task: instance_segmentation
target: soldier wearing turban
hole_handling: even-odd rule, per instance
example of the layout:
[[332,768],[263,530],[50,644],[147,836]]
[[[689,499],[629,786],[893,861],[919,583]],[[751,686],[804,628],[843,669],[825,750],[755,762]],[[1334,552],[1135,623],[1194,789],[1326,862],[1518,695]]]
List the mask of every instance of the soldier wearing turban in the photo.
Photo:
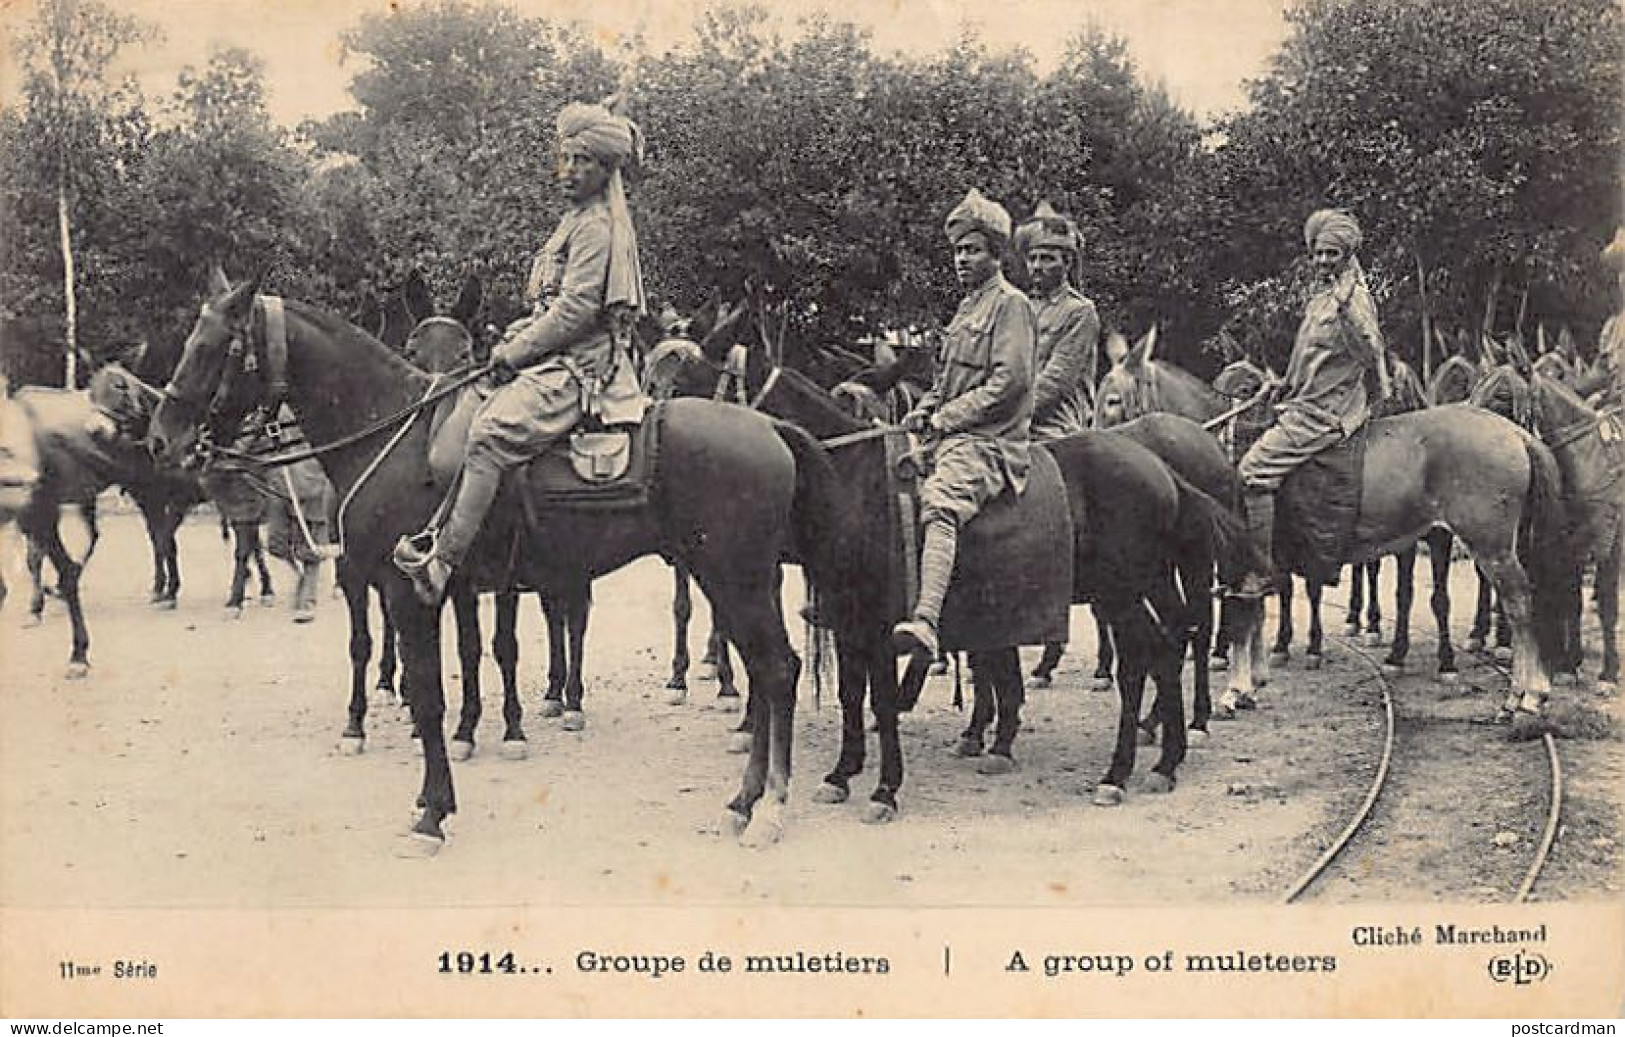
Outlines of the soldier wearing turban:
[[[1314,212],[1305,223],[1304,236],[1318,275],[1318,287],[1306,304],[1286,373],[1283,397],[1277,407],[1277,420],[1250,448],[1240,462],[1248,525],[1264,559],[1272,558],[1275,491],[1290,472],[1317,453],[1352,435],[1369,420],[1371,410],[1366,385],[1367,372],[1374,372],[1384,398],[1391,392],[1377,312],[1356,253],[1363,239],[1358,222],[1346,211],[1329,209]],[[1267,574],[1249,573],[1236,593],[1245,596],[1262,596],[1270,591]]]
[[507,338],[492,350],[492,362],[515,375],[487,399],[472,424],[457,494],[443,529],[399,542],[395,563],[412,577],[419,596],[438,602],[452,571],[464,560],[506,472],[539,455],[589,414],[610,425],[639,422],[645,405],[630,357],[630,329],[646,305],[636,236],[627,207],[621,170],[642,160],[642,137],[637,125],[605,105],[571,103],[557,116],[557,181],[569,204],[565,216],[532,263],[526,289],[535,312],[509,327]]
[[917,603],[911,617],[894,628],[894,639],[901,649],[935,656],[938,646],[937,631],[956,556],[959,530],[1000,493],[1024,491],[1029,464],[1029,432],[1032,413],[1032,374],[1038,329],[1029,300],[1002,275],[1001,258],[1011,239],[1011,220],[1005,209],[973,189],[947,217],[945,229],[964,296],[943,337],[934,384],[903,423],[924,436],[931,470],[921,487],[921,519],[924,529]]
[[1598,344],[1598,366],[1602,379],[1605,405],[1616,406],[1625,399],[1625,227],[1621,227],[1616,232],[1611,242],[1602,252],[1600,257],[1604,264],[1613,270],[1618,280],[1622,309],[1605,323]]

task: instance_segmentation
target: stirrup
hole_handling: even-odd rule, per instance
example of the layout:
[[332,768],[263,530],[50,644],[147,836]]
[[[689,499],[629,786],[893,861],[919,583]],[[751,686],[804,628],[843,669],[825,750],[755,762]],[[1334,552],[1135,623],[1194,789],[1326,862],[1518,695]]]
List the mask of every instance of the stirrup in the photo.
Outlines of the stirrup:
[[413,535],[403,535],[397,542],[392,554],[392,560],[395,566],[404,573],[411,575],[425,570],[430,560],[435,556],[438,545],[438,530],[430,528]]

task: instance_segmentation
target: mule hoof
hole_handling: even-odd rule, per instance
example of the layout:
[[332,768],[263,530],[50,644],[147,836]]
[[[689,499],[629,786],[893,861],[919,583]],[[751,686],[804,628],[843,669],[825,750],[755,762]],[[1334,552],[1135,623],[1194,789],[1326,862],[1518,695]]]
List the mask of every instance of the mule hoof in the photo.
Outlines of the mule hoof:
[[1136,738],[1138,746],[1154,746],[1156,743],[1156,736],[1154,731],[1139,726],[1136,730]]
[[850,794],[848,789],[826,781],[820,784],[814,791],[811,798],[816,803],[830,805],[839,804],[847,802]]
[[1477,636],[1470,636],[1465,643],[1465,649],[1470,652],[1479,653],[1485,649],[1485,641],[1483,637]]
[[583,712],[579,710],[566,710],[563,714],[561,729],[567,732],[579,732],[584,730],[588,724]]
[[1324,655],[1318,654],[1311,654],[1306,656],[1305,661],[1305,668],[1309,670],[1317,670],[1323,667],[1325,659]]
[[1290,659],[1289,653],[1285,651],[1271,651],[1268,656],[1270,664],[1278,666],[1286,664]]
[[508,739],[503,742],[500,749],[500,757],[505,760],[512,761],[521,761],[527,759],[529,754],[528,742],[523,739]]
[[363,754],[365,746],[365,739],[360,737],[342,736],[338,744],[338,750],[341,756],[358,756]]
[[1205,729],[1195,727],[1187,729],[1187,749],[1193,749],[1205,747],[1211,738],[1210,732]]
[[1378,631],[1368,631],[1362,638],[1362,643],[1368,647],[1376,647],[1383,644],[1382,634]]
[[1578,681],[1577,675],[1571,672],[1565,672],[1562,671],[1551,674],[1550,684],[1555,687],[1572,687],[1576,685]]
[[1210,671],[1227,671],[1230,665],[1228,656],[1211,656],[1209,663],[1209,667]]
[[1384,673],[1391,675],[1402,675],[1405,671],[1405,667],[1403,663],[1398,663],[1384,659],[1380,667]]
[[474,744],[470,741],[455,739],[448,744],[448,758],[454,762],[465,762],[471,758],[474,752]]
[[1171,793],[1176,785],[1173,778],[1156,771],[1151,771],[1145,778],[1142,785],[1142,790],[1147,793],[1154,794],[1164,794]]
[[753,743],[753,734],[749,732],[737,731],[730,736],[727,752],[731,754],[744,754],[751,751]]
[[1536,740],[1553,730],[1547,719],[1519,709],[1512,718],[1507,735],[1507,740],[1515,743]]
[[1047,688],[1052,686],[1053,682],[1051,675],[1034,673],[1030,675],[1028,687],[1036,689],[1039,688]]
[[1212,719],[1228,721],[1236,719],[1236,704],[1239,693],[1236,689],[1228,689],[1214,706],[1212,712]]
[[78,661],[69,662],[64,675],[67,680],[79,680],[87,677],[89,673],[89,663]]
[[1233,698],[1233,707],[1239,710],[1251,710],[1256,708],[1257,704],[1256,698],[1250,693],[1243,691],[1237,691]]
[[782,840],[785,828],[782,804],[765,800],[758,804],[748,825],[739,838],[741,845],[755,849],[763,849],[775,845]]
[[1496,662],[1505,664],[1512,662],[1513,653],[1510,647],[1499,646],[1494,649],[1493,656]]
[[173,598],[166,598],[154,602],[155,608],[161,611],[173,611],[177,609],[177,601]]
[[694,672],[695,679],[702,681],[715,681],[719,678],[716,663],[710,663],[702,662],[696,668]]
[[750,822],[750,817],[731,807],[725,807],[719,818],[716,829],[716,834],[722,837],[736,840],[740,838],[747,828]]
[[31,613],[22,621],[21,626],[25,629],[31,629],[41,626],[43,621],[41,613]]
[[273,594],[262,594],[259,599],[261,606],[267,608],[273,608],[276,604],[276,596]]
[[899,814],[896,807],[887,803],[876,801],[871,801],[866,805],[862,818],[862,823],[871,825],[888,824],[895,820]]
[[715,709],[725,713],[739,713],[743,707],[742,698],[737,695],[719,695],[716,701]]
[[1599,695],[1610,696],[1618,695],[1618,682],[1610,680],[1599,680],[1596,685],[1596,690]]
[[669,692],[665,699],[666,704],[672,706],[678,706],[683,705],[687,702],[688,696],[688,692],[685,686],[675,686],[668,684],[667,687]]
[[407,834],[397,844],[395,856],[402,859],[416,859],[420,860],[433,859],[444,847],[446,839],[442,836],[434,836],[414,831]]
[[938,676],[945,675],[948,671],[948,665],[945,660],[939,659],[933,661],[928,669],[928,675],[933,676]]
[[686,692],[687,688],[687,684],[686,677],[682,674],[675,674],[665,683],[665,688],[669,690],[682,690]]
[[544,718],[551,719],[560,717],[564,711],[562,702],[556,699],[545,699],[540,710],[540,716]]
[[987,776],[1000,776],[1012,773],[1016,768],[1015,761],[1009,756],[998,753],[989,753],[978,764],[976,768],[978,773]]
[[1344,636],[1351,638],[1357,638],[1361,633],[1361,628],[1358,622],[1352,622],[1345,623],[1344,632]]
[[1113,683],[1113,679],[1109,676],[1104,676],[1096,675],[1091,680],[1091,690],[1098,692],[1102,692],[1111,690]]
[[242,606],[226,606],[223,613],[223,618],[228,621],[242,620],[244,610]]
[[984,747],[980,740],[970,736],[962,736],[955,745],[953,752],[956,757],[967,758],[978,757],[982,754]]
[[1442,670],[1437,672],[1436,677],[1437,682],[1443,685],[1449,686],[1453,686],[1458,684],[1460,680],[1460,675],[1458,671],[1452,670],[1446,671]]
[[1114,807],[1122,804],[1125,797],[1124,789],[1118,786],[1107,783],[1102,783],[1096,787],[1092,799],[1092,804],[1101,807]]

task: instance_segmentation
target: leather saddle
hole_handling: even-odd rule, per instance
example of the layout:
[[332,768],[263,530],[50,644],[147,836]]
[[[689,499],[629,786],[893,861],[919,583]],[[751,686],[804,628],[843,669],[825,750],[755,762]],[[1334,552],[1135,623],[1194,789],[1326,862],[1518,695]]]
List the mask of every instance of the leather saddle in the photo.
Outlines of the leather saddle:
[[[522,496],[528,506],[547,508],[635,508],[647,504],[654,480],[664,408],[658,402],[648,409],[636,426],[581,426],[561,438],[554,446],[507,477],[508,484],[524,488]],[[429,465],[435,485],[448,488],[461,467],[471,424],[489,389],[470,387],[441,402],[431,419]]]

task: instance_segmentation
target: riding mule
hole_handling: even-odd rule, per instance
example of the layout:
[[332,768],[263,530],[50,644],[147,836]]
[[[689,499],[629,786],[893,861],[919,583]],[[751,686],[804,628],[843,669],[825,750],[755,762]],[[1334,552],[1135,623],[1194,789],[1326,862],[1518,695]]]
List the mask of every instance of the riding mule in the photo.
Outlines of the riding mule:
[[[745,409],[676,399],[664,407],[659,472],[647,503],[618,512],[525,508],[517,498],[524,488],[512,484],[486,521],[475,551],[512,559],[512,581],[548,587],[608,573],[647,553],[668,553],[689,563],[746,663],[758,723],[739,791],[728,807],[725,823],[734,833],[761,843],[779,838],[788,791],[795,683],[801,666],[786,635],[778,594],[780,558],[800,559],[816,583],[840,591],[846,567],[839,546],[847,542],[832,495],[839,492],[826,460],[808,435]],[[340,532],[354,560],[385,586],[397,627],[423,747],[422,812],[411,832],[430,853],[444,843],[443,822],[457,807],[443,733],[444,704],[439,643],[439,607],[420,602],[407,579],[393,572],[390,553],[399,537],[419,531],[442,498],[428,476],[430,429],[420,416],[432,382],[375,340],[330,314],[297,302],[285,302],[285,344],[270,350],[252,282],[205,301],[154,421],[153,445],[165,458],[180,459],[198,443],[198,423],[232,360],[230,342],[239,336],[259,362],[236,376],[257,383],[260,406],[282,394],[313,443],[325,444],[321,463],[346,505]],[[832,617],[839,621],[841,595],[832,593]]]

